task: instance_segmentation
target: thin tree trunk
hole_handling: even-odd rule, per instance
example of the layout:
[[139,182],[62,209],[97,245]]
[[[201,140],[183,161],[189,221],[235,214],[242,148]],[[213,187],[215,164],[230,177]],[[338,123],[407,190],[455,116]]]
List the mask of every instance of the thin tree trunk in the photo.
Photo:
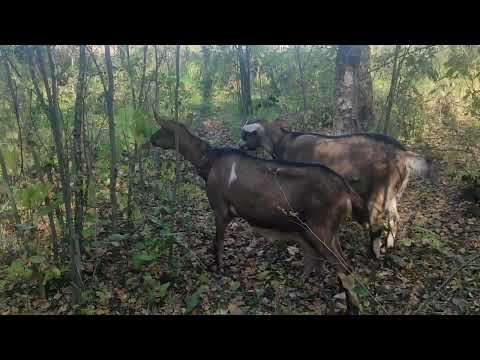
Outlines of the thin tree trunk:
[[113,106],[114,90],[114,85],[112,65],[110,53],[110,46],[105,44],[105,61],[107,70],[108,84],[108,90],[105,95],[107,108],[107,114],[109,126],[110,144],[110,193],[111,211],[112,231],[115,231],[117,226],[117,212],[118,210],[116,188],[117,176],[118,172],[117,165],[117,154],[115,132],[114,110]]
[[259,70],[259,75],[258,73],[259,78],[260,92],[260,104],[264,103],[263,102],[263,93],[262,76],[262,68],[260,65]]
[[159,63],[158,45],[154,45],[155,55],[155,98],[154,109],[157,114],[158,112],[159,92],[159,69],[160,61]]
[[148,45],[145,45],[143,49],[143,58],[142,75],[140,87],[139,96],[139,105],[142,109],[143,108],[145,100],[145,96],[146,97],[144,93],[145,85],[146,72],[148,49]]
[[393,66],[390,86],[389,93],[387,99],[385,114],[384,127],[383,132],[388,135],[390,130],[390,122],[391,112],[393,104],[393,100],[397,83],[398,77],[398,57],[401,49],[401,45],[396,45],[394,55]]
[[306,114],[308,110],[307,103],[306,86],[304,76],[304,68],[301,60],[300,47],[299,45],[295,46],[295,51],[298,69],[299,69],[300,80],[300,84],[302,93],[303,103],[303,110],[304,114]]
[[250,49],[248,45],[243,49],[241,45],[238,45],[237,48],[238,57],[239,61],[240,77],[241,93],[243,112],[246,117],[252,114],[252,103],[251,99],[250,78]]
[[364,44],[361,48],[360,61],[357,72],[358,98],[357,104],[358,108],[358,118],[360,126],[363,131],[366,131],[376,123],[373,98],[373,84],[370,69],[370,46]]
[[82,241],[83,217],[84,205],[83,201],[84,197],[83,193],[84,189],[84,175],[82,169],[82,124],[84,108],[85,81],[86,69],[86,52],[85,45],[79,45],[79,73],[77,82],[75,108],[74,114],[73,145],[73,155],[72,172],[74,179],[74,197],[75,201],[74,206],[74,220],[75,232]]
[[2,150],[0,148],[0,165],[4,182],[6,184],[9,198],[12,210],[15,220],[16,224],[20,224],[21,223],[21,219],[19,215],[15,198],[12,190],[11,183],[6,164],[4,158]]
[[17,95],[16,86],[13,81],[10,69],[9,63],[5,54],[2,54],[2,59],[4,64],[5,70],[7,77],[7,83],[10,94],[12,107],[13,107],[16,119],[18,131],[19,140],[19,144],[21,163],[21,171],[20,173],[22,177],[24,174],[24,166],[23,143],[23,139],[21,123],[18,98]]
[[[175,121],[178,122],[179,104],[179,95],[180,73],[180,45],[176,45],[176,75],[175,98]],[[176,151],[175,162],[175,181],[173,195],[173,200],[176,204],[178,187],[180,182],[180,171],[179,164],[180,166],[179,143],[178,136],[176,133],[175,140]]]
[[[59,254],[59,248],[58,237],[55,224],[54,218],[54,214],[53,210],[49,210],[47,214],[49,223],[52,245],[53,255],[53,259],[54,263],[58,264],[60,259]],[[41,167],[40,158],[35,148],[33,137],[31,133],[27,131],[27,143],[30,144],[30,148],[34,162],[34,167],[38,177],[41,183],[45,184],[43,171]],[[46,208],[49,208],[51,203],[48,194],[44,200]]]
[[81,291],[83,287],[81,272],[81,265],[80,250],[78,238],[74,232],[72,214],[70,184],[70,177],[68,165],[65,161],[65,155],[62,138],[62,129],[61,118],[59,114],[58,98],[56,88],[56,82],[55,65],[53,59],[52,49],[48,46],[46,48],[49,64],[52,81],[52,89],[49,85],[46,69],[40,47],[36,49],[37,61],[39,69],[43,79],[48,101],[48,113],[51,124],[52,134],[54,141],[63,193],[63,198],[65,206],[66,218],[66,230],[65,234],[70,246],[72,281],[74,297],[74,303],[78,303],[81,297]]
[[[56,261],[60,261],[60,246],[58,241],[58,237],[54,220],[53,213],[57,218],[57,220],[60,227],[60,237],[65,239],[65,226],[62,214],[58,205],[55,205],[54,211],[50,211],[48,214],[51,232],[53,248],[54,252],[54,260],[56,257]],[[27,131],[27,136],[31,139],[27,141],[33,144],[31,148],[34,161],[34,165],[37,169],[37,171],[40,175],[42,172],[46,173],[48,181],[53,185],[54,185],[53,177],[51,173],[51,167],[48,167],[46,171],[43,171],[41,167],[40,157],[34,147],[33,134]],[[32,108],[32,90],[29,93],[29,116],[32,126],[38,137],[38,130],[33,119]],[[32,77],[36,79],[33,67],[33,62],[30,62],[30,69]],[[49,201],[48,195],[45,202],[48,207]],[[58,255],[55,255],[56,251]],[[57,248],[57,251],[54,249]]]
[[131,91],[132,95],[132,103],[135,111],[137,106],[135,92],[135,87],[131,62],[130,58],[129,45],[126,45],[127,66],[128,75],[129,75]]

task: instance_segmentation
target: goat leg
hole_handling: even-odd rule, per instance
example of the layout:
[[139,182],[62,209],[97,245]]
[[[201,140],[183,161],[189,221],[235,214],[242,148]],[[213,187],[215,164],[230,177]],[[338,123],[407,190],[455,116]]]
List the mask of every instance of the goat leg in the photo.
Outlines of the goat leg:
[[337,275],[340,282],[340,287],[346,292],[347,312],[350,314],[358,314],[361,310],[359,300],[353,289],[354,286],[353,275],[348,276],[344,274],[346,270],[344,265],[346,262],[343,256],[340,244],[333,229],[329,229],[324,225],[315,225],[310,227],[314,232],[307,231],[302,234],[304,239],[311,247],[315,249],[315,253],[322,256],[333,265],[336,270]]
[[337,270],[337,276],[339,280],[340,286],[342,288],[345,290],[346,298],[347,309],[347,313],[351,315],[358,315],[361,310],[361,306],[358,297],[354,291],[354,280],[353,275],[347,275],[342,271]]
[[218,273],[223,271],[223,262],[224,246],[224,242],[225,230],[228,225],[230,221],[227,216],[223,216],[223,215],[216,212],[215,216],[216,234],[213,248],[215,256],[215,261],[217,268]]

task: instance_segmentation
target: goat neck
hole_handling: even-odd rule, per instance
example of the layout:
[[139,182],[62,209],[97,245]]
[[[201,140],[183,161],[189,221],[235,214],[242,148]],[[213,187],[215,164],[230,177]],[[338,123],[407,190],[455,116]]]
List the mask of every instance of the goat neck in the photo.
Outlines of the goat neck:
[[193,164],[197,169],[200,176],[206,180],[209,172],[213,163],[208,155],[212,147],[205,141],[197,137],[190,133],[186,129],[182,129],[176,132],[179,141],[178,145],[180,154],[187,160]]

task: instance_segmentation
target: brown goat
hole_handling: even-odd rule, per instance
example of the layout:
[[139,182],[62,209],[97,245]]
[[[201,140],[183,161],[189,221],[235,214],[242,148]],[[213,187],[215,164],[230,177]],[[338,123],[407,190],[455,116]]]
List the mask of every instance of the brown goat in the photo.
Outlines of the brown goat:
[[241,217],[251,225],[266,231],[289,235],[299,242],[306,255],[325,258],[335,267],[341,286],[346,292],[349,312],[357,313],[359,309],[359,302],[352,289],[350,276],[347,276],[346,264],[337,235],[340,226],[351,212],[363,213],[368,220],[368,212],[363,201],[340,175],[322,165],[317,164],[258,159],[250,156],[238,150],[213,148],[206,142],[193,135],[181,124],[168,120],[163,120],[155,116],[162,128],[152,135],[150,140],[152,145],[166,149],[174,149],[177,136],[179,152],[194,165],[207,184],[207,196],[215,215],[216,235],[214,243],[215,260],[219,269],[222,269],[225,230],[233,217]]
[[[244,126],[242,130],[242,138],[244,143],[239,147],[244,150],[253,150],[262,147],[277,159],[295,161],[318,162],[332,169],[344,177],[367,204],[370,216],[370,230],[373,254],[378,258],[385,252],[386,248],[393,247],[398,228],[399,218],[397,207],[397,203],[406,187],[410,175],[420,175],[428,178],[436,183],[436,176],[430,161],[415,153],[407,150],[403,145],[394,139],[385,135],[364,133],[358,134],[335,136],[330,136],[313,133],[292,132],[288,130],[286,122],[281,119],[270,123],[264,120],[260,120]],[[385,216],[388,220],[388,233],[383,237],[385,229],[383,222]]]

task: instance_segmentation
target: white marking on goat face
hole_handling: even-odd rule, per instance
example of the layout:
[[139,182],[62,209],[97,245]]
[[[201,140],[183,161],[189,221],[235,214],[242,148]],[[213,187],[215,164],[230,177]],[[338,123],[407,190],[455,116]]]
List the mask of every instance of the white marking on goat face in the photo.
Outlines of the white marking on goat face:
[[230,187],[233,182],[237,179],[237,176],[235,170],[236,166],[236,162],[233,162],[231,169],[230,174],[228,181],[228,187]]
[[263,133],[264,131],[264,127],[261,125],[257,123],[255,123],[253,124],[246,125],[241,129],[244,131],[250,133],[256,131],[260,132],[258,133]]

